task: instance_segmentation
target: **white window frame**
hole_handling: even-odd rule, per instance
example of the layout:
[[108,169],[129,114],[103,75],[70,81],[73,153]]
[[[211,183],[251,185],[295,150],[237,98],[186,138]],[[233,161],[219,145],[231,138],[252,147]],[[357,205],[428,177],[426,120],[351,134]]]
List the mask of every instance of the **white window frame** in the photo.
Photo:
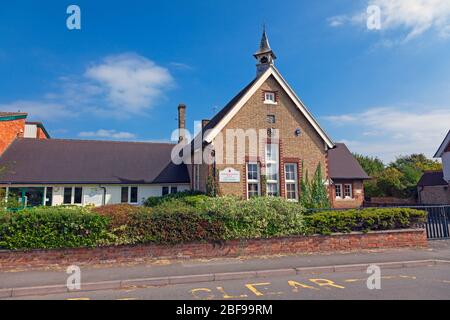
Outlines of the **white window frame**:
[[[269,196],[268,187],[269,184],[276,184],[276,190],[277,196],[280,196],[280,185],[279,154],[279,145],[277,144],[266,144],[265,156],[266,164],[266,195]],[[269,164],[272,166],[273,165],[276,170],[277,179],[275,180],[269,180],[268,175],[267,169]],[[276,151],[276,158],[275,160],[269,159],[268,154],[269,147],[274,151]],[[276,147],[274,148],[272,149],[272,145]]]
[[[256,162],[248,162],[246,165],[246,184],[247,190],[246,195],[247,193],[247,199],[250,199],[249,192],[249,184],[256,184],[258,188],[258,196],[261,196],[261,192],[260,175],[260,167],[258,163]],[[252,179],[249,179],[249,165],[256,165],[257,171],[257,178],[256,180]]]
[[[344,199],[353,199],[353,185],[351,184],[344,184],[343,195]],[[350,196],[346,196],[345,194],[345,192],[346,194],[345,189],[348,185],[350,193]]]
[[[276,105],[277,104],[276,97],[276,92],[270,91],[265,91],[264,94],[264,103],[267,104],[272,104]],[[274,99],[269,99],[267,98],[271,97]]]
[[[289,201],[297,202],[298,200],[298,173],[297,164],[295,163],[285,163],[285,181],[286,199]],[[290,185],[294,185],[295,191],[295,198],[293,199],[288,199],[288,184]],[[288,179],[287,174],[287,167],[289,166],[293,166],[294,170],[294,179]]]
[[[166,186],[168,188],[168,192],[167,195],[179,193],[181,191],[179,191],[180,189],[178,185],[165,185],[161,187],[161,195],[163,195],[163,190]],[[178,190],[176,192],[172,192],[172,189],[175,188]]]
[[[84,203],[84,188],[81,186],[74,186],[70,187],[63,187],[63,205],[75,205],[82,206]],[[70,203],[64,203],[64,193],[66,188],[71,188],[71,199]],[[74,202],[75,198],[75,188],[81,188],[81,201],[80,203],[76,203]]]
[[[122,188],[127,188],[128,197],[127,198],[128,201],[126,202],[122,202],[122,198],[121,200],[121,203],[126,204],[138,204],[139,202],[139,187],[137,186],[121,186],[121,197],[122,197]],[[131,202],[131,189],[133,188],[137,188],[137,197],[136,202]]]
[[[344,190],[343,189],[343,185],[341,184],[335,184],[335,195],[336,199],[343,199],[343,194]],[[336,191],[336,187],[339,186],[340,190],[340,195],[339,197]]]

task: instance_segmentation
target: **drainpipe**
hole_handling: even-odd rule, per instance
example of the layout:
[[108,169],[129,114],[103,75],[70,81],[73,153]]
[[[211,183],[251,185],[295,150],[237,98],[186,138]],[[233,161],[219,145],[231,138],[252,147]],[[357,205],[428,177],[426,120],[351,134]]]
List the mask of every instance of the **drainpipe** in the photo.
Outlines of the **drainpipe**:
[[103,189],[103,195],[102,202],[102,206],[105,206],[106,204],[106,194],[107,192],[106,187],[99,185],[99,187]]

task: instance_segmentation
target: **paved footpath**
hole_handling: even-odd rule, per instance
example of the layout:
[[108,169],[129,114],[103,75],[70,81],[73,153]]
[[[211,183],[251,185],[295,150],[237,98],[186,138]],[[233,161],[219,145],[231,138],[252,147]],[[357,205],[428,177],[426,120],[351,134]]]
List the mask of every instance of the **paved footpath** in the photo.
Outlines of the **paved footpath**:
[[[206,281],[215,280],[212,286],[215,292],[214,299],[221,298],[216,288],[221,286],[220,279],[234,287],[240,286],[239,277],[244,282],[258,274],[257,282],[263,277],[269,278],[273,277],[274,284],[286,280],[283,276],[296,276],[295,268],[316,268],[326,266],[321,273],[326,274],[330,266],[338,266],[356,264],[365,264],[408,261],[441,260],[450,261],[450,241],[431,241],[429,249],[402,249],[369,251],[354,253],[340,253],[317,255],[304,255],[250,258],[244,258],[201,260],[166,261],[153,264],[91,267],[81,267],[81,278],[82,284],[102,282],[106,287],[92,285],[91,290],[109,289],[108,283],[129,281],[139,283],[137,279],[160,278],[166,279],[170,277],[178,281],[169,282],[178,286],[174,292],[169,290],[175,286],[160,287],[156,291],[160,293],[152,292],[152,288],[134,289],[132,290],[144,290],[139,297],[144,298],[178,298],[178,293],[184,294],[185,289],[193,288],[192,284]],[[0,272],[0,290],[4,292],[12,288],[51,286],[65,286],[68,275],[65,271],[65,265],[59,270],[42,270],[11,272]],[[450,264],[445,265],[421,263],[417,265],[412,264],[425,279],[429,278],[427,274],[431,270],[435,270],[437,274],[449,275],[440,277],[441,285],[450,280]],[[103,298],[115,298],[117,293],[123,294],[123,290],[114,290]],[[360,267],[357,274],[349,274],[349,279],[353,276],[367,276]],[[397,267],[398,271],[388,268],[399,277],[405,268]],[[80,296],[80,292],[60,295],[59,299],[68,296]],[[217,274],[243,274],[236,277],[217,276]],[[399,278],[389,279],[392,284],[406,278]],[[332,272],[332,277],[341,277],[341,273]],[[49,294],[51,290],[43,289],[42,294]],[[189,285],[183,283],[184,279],[188,279]],[[202,275],[216,275],[211,278]],[[189,298],[183,295],[179,299]],[[269,272],[277,269],[278,273]],[[168,296],[163,295],[166,289]],[[166,284],[163,280],[159,285]],[[288,295],[284,298],[294,298]],[[24,290],[21,295],[26,296]],[[444,286],[447,291],[449,286]],[[351,286],[357,285],[353,282]]]

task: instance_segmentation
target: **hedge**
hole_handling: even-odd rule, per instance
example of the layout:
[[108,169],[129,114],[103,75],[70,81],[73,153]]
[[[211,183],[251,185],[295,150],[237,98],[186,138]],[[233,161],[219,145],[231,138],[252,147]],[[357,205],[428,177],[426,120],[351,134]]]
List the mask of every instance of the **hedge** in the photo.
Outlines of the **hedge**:
[[90,212],[89,210],[76,207],[53,207],[47,208],[43,207],[41,208],[28,209],[18,212],[5,212],[0,214],[0,248],[9,249],[28,249],[37,248],[41,249],[75,247],[92,247],[108,241],[108,234],[107,229],[108,219]]
[[305,220],[307,227],[307,234],[316,234],[327,235],[333,233],[346,233],[358,231],[363,232],[398,229],[413,228],[426,222],[428,212],[419,210],[406,208],[368,208],[360,210],[330,211],[319,212],[305,216]]
[[183,197],[167,198],[152,207],[137,207],[129,205],[114,205],[97,208],[65,207],[42,207],[11,213],[0,213],[0,249],[62,248],[149,243],[164,244],[173,244],[203,241],[221,241],[235,239],[248,239],[320,234],[345,233],[356,231],[364,232],[382,230],[410,228],[426,221],[426,211],[400,208],[373,208],[360,210],[328,211],[306,214],[304,209],[297,203],[289,202],[280,198],[256,198],[246,201],[234,197],[211,198],[201,195],[187,195]]

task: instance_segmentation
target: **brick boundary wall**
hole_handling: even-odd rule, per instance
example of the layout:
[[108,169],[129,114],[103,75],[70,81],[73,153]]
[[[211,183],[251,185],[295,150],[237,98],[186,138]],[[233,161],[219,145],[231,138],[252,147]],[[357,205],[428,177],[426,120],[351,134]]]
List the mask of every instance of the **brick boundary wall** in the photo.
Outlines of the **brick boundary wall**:
[[36,268],[56,266],[109,264],[114,263],[132,263],[149,261],[157,259],[217,258],[222,257],[253,256],[285,254],[320,253],[339,251],[354,251],[370,249],[403,248],[419,248],[427,247],[427,237],[424,229],[407,229],[401,230],[374,232],[366,233],[336,234],[328,236],[289,237],[283,238],[226,241],[222,243],[196,243],[176,245],[157,245],[153,244],[130,246],[66,249],[18,251],[0,250],[0,270],[5,271],[20,268]]

